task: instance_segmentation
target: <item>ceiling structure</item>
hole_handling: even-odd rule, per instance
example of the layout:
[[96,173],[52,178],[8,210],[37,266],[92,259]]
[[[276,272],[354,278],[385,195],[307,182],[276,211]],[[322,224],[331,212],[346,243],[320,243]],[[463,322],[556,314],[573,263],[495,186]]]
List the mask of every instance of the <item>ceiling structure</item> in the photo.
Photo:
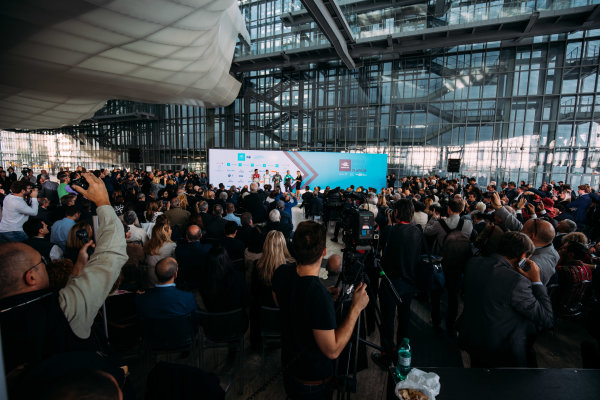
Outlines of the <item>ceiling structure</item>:
[[477,0],[459,1],[435,0],[300,0],[305,8],[286,11],[280,17],[281,21],[294,32],[305,32],[315,29],[310,25],[314,22],[329,42],[270,52],[243,52],[235,57],[231,70],[236,73],[274,68],[293,69],[307,68],[312,64],[340,60],[350,69],[360,66],[363,60],[375,57],[382,60],[396,58],[437,48],[446,48],[460,45],[503,40],[503,46],[515,46],[532,37],[600,28],[600,1],[588,0],[586,5],[578,6],[581,2],[570,0],[560,2],[536,3],[535,8],[527,1],[514,1],[510,2]]
[[92,116],[107,100],[116,98],[151,103],[171,103],[213,107],[229,105],[237,97],[241,84],[229,72],[238,36],[250,40],[236,0],[4,0],[0,13],[0,129],[29,129],[52,128],[76,124]]

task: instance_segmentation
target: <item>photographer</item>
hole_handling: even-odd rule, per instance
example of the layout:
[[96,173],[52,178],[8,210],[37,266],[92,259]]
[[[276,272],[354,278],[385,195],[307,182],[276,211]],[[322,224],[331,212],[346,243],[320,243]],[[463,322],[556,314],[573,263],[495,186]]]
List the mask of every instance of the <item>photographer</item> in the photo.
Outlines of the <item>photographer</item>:
[[387,285],[381,285],[379,293],[379,299],[382,313],[381,342],[383,349],[383,353],[373,353],[372,358],[380,367],[385,368],[393,361],[398,346],[404,337],[408,337],[411,301],[415,291],[417,275],[417,264],[422,245],[423,235],[421,229],[415,224],[411,222],[414,215],[414,206],[411,199],[400,199],[395,206],[394,217],[395,223],[389,228],[386,245],[383,251],[382,266],[402,301],[397,310],[398,320],[398,325],[396,333],[396,344],[393,336],[395,313],[397,305],[393,292]]
[[38,188],[32,188],[32,184],[28,180],[25,179],[11,183],[11,194],[4,199],[2,213],[2,219],[0,222],[0,243],[15,242],[27,241],[28,237],[23,230],[23,224],[28,220],[29,216],[36,216],[38,211]]
[[276,269],[272,279],[272,286],[276,301],[281,308],[282,326],[282,363],[284,370],[284,383],[287,395],[293,399],[331,399],[333,390],[330,384],[334,378],[333,360],[338,357],[350,339],[359,314],[366,306],[369,300],[366,290],[366,285],[362,282],[355,290],[348,315],[338,328],[332,296],[318,279],[322,260],[326,252],[326,226],[313,221],[304,221],[298,225],[292,245],[297,264],[285,264]]

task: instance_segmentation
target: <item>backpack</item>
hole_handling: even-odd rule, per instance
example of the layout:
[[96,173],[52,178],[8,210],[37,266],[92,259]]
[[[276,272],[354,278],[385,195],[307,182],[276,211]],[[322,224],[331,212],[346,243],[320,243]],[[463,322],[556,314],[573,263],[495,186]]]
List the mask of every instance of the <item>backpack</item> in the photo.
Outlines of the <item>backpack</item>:
[[464,225],[464,221],[462,218],[455,229],[450,229],[444,220],[439,220],[440,226],[447,232],[441,247],[441,255],[443,260],[443,264],[447,266],[464,266],[466,262],[472,254],[470,242],[468,238],[461,232]]

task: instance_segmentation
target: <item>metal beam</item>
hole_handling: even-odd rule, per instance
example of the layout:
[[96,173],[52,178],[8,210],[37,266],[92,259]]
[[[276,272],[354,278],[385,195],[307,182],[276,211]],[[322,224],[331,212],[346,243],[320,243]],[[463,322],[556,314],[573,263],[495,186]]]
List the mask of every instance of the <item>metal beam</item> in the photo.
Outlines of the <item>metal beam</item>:
[[341,11],[330,13],[330,9],[334,10],[335,8],[339,9],[334,0],[300,0],[303,4],[323,33],[328,39],[336,51],[339,57],[349,69],[354,69],[356,66],[350,54],[348,47],[348,41],[354,41],[347,22]]
[[[490,41],[505,41],[504,46],[516,46],[522,38],[600,28],[600,4],[557,11],[541,11],[536,17],[532,14],[477,22],[466,24],[429,28],[413,32],[403,32],[358,40],[353,44],[350,53],[356,65],[360,64],[360,58],[377,56],[382,60],[394,59],[404,55],[417,54],[439,48]],[[233,60],[232,71],[237,72],[275,68],[301,68],[316,63],[337,61],[340,57],[328,46],[314,46],[306,48],[289,49],[285,52],[289,59],[285,59],[277,54],[238,57]],[[390,47],[390,36],[392,44]]]

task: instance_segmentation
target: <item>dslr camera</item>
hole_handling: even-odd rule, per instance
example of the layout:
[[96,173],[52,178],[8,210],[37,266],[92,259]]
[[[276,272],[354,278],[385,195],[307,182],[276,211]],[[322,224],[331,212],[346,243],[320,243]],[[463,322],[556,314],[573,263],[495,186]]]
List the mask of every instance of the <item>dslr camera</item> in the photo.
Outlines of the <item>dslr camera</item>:
[[76,185],[81,187],[82,189],[87,190],[89,187],[89,185],[86,179],[82,176],[78,177],[80,178],[70,180],[70,184],[71,186]]

